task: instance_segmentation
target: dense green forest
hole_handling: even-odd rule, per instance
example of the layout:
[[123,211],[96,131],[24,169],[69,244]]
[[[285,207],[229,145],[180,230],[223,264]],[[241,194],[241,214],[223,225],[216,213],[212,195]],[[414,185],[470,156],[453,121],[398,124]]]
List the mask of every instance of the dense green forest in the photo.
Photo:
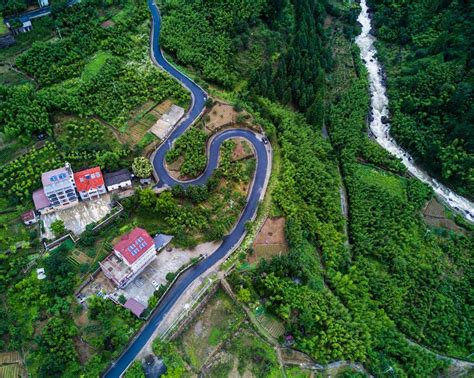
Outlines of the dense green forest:
[[214,2],[177,0],[162,0],[158,2],[163,17],[161,37],[160,43],[165,51],[169,53],[182,65],[191,67],[200,77],[205,79],[212,84],[217,84],[230,90],[242,80],[247,80],[256,71],[254,70],[280,54],[280,49],[283,43],[285,28],[272,30],[267,27],[268,20],[273,20],[270,14],[274,9],[269,5],[280,1],[268,2],[264,0],[244,0],[240,1],[226,0]]
[[[349,196],[349,250],[343,244],[344,237],[336,211],[321,206],[331,201],[312,201],[301,188],[311,188],[312,195],[336,193],[338,182],[324,182],[325,174],[311,165],[312,159],[322,159],[325,173],[337,177],[330,169],[332,153],[325,158],[312,151],[301,151],[308,137],[304,120],[285,122],[272,105],[260,103],[259,111],[276,125],[276,135],[283,152],[283,166],[291,164],[294,177],[290,180],[286,176],[288,171],[284,168],[273,200],[288,220],[286,234],[291,248],[288,257],[274,258],[270,263],[262,262],[254,273],[233,275],[234,284],[250,288],[256,298],[266,297],[265,304],[284,321],[299,347],[322,361],[338,358],[357,359],[364,362],[374,374],[381,375],[390,367],[400,376],[432,375],[444,368],[444,363],[407,342],[406,337],[446,354],[465,358],[472,348],[472,303],[470,297],[473,262],[471,251],[474,241],[472,235],[457,235],[441,230],[428,229],[420,217],[420,211],[432,194],[428,188],[414,179],[407,178],[402,164],[367,138],[365,120],[368,102],[367,79],[357,51],[339,33],[328,41],[333,49],[333,59],[327,59],[326,74],[331,80],[317,89],[325,92],[325,111],[309,109],[296,102],[262,90],[262,82],[275,84],[280,76],[271,70],[284,65],[280,61],[266,68],[269,79],[263,81],[261,73],[257,74],[253,92],[296,106],[306,114],[306,119],[316,128],[322,124],[325,114],[331,142],[341,167],[342,179]],[[353,19],[353,11],[327,7],[327,11],[344,23]],[[338,24],[345,36],[354,36],[354,29]],[[293,142],[288,144],[283,131],[290,127]],[[312,168],[313,179],[304,180],[307,165]],[[339,328],[333,329],[331,318],[337,318]],[[321,27],[319,41],[328,37]],[[310,138],[316,140],[321,137],[313,133]],[[318,183],[317,189],[311,186],[312,180]],[[300,149],[299,153],[288,153],[295,148]],[[299,33],[296,40],[305,40]],[[309,303],[319,303],[315,309]],[[306,301],[300,300],[303,291]],[[314,121],[314,114],[321,118]],[[327,347],[320,348],[322,341]]]
[[388,90],[392,120],[392,132],[395,137],[418,160],[437,176],[464,195],[472,198],[474,191],[474,112],[472,104],[474,100],[474,4],[469,1],[456,0],[450,1],[437,0],[428,2],[419,0],[413,1],[398,1],[372,0],[368,3],[373,9],[380,56],[388,74]]

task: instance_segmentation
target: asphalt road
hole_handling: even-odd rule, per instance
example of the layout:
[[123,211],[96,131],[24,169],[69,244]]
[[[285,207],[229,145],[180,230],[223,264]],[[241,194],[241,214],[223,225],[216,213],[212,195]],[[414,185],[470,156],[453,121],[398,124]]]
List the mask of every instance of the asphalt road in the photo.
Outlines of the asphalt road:
[[173,143],[200,115],[204,108],[207,95],[198,85],[167,62],[159,48],[160,20],[159,10],[152,0],[147,1],[153,17],[152,39],[151,41],[153,61],[182,83],[192,93],[192,104],[182,122],[176,127],[167,140],[156,151],[153,160],[154,169],[160,179],[158,186],[168,186],[181,185],[185,187],[191,184],[204,184],[211,175],[218,163],[219,148],[225,140],[235,137],[242,137],[249,141],[253,146],[257,156],[257,163],[254,181],[248,197],[248,201],[237,223],[231,233],[224,237],[222,244],[215,252],[187,271],[179,278],[163,299],[146,324],[124,352],[111,366],[104,375],[106,378],[119,377],[125,371],[148,341],[163,318],[182,294],[192,282],[226,255],[238,244],[245,231],[245,223],[252,219],[257,209],[261,193],[265,183],[267,172],[270,168],[266,147],[258,136],[250,130],[234,129],[225,131],[215,136],[209,146],[208,151],[208,164],[204,173],[196,179],[185,183],[178,183],[169,175],[164,166],[164,160],[166,153],[171,147]]

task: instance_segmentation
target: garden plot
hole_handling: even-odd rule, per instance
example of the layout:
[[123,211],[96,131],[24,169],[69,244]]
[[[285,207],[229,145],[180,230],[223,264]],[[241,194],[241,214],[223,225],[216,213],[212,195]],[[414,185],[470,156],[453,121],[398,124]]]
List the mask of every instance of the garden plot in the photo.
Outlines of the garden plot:
[[465,230],[457,225],[454,221],[446,216],[444,206],[437,201],[436,198],[432,198],[428,203],[423,211],[424,219],[426,224],[433,227],[441,227],[456,232],[465,233]]
[[222,342],[232,336],[240,326],[244,318],[244,314],[222,290],[218,290],[201,313],[197,317],[180,337],[176,341],[184,358],[195,371],[200,371],[218,348]]
[[78,265],[86,264],[90,264],[92,261],[92,259],[83,252],[78,249],[74,249],[71,253],[71,254],[70,258]]
[[246,325],[243,325],[232,337],[227,339],[221,350],[214,355],[212,361],[202,372],[204,376],[217,377],[279,377],[283,376],[278,360],[276,352],[270,345],[265,342]]
[[173,105],[171,101],[167,100],[159,104],[154,103],[151,101],[147,102],[134,111],[123,130],[121,130],[122,134],[126,141],[132,145],[141,144],[145,144],[144,142],[140,143],[140,142],[149,135],[151,136],[147,138],[150,142],[154,139],[152,134],[147,134],[150,130],[157,122]]
[[265,312],[259,312],[255,317],[260,324],[271,336],[277,340],[284,335],[285,331],[284,324],[275,317]]
[[86,201],[82,201],[77,205],[68,209],[60,210],[50,214],[42,215],[41,219],[44,225],[44,232],[42,236],[48,239],[53,239],[54,235],[50,228],[52,223],[56,220],[59,219],[63,220],[66,229],[71,231],[76,235],[80,235],[85,229],[88,224],[99,221],[105,217],[111,210],[110,203],[110,194],[106,194],[97,199]]
[[257,235],[253,245],[254,252],[248,256],[249,263],[254,263],[262,259],[271,259],[272,257],[288,253],[288,248],[285,236],[285,219],[280,217],[281,218],[268,218],[265,222],[259,233]]

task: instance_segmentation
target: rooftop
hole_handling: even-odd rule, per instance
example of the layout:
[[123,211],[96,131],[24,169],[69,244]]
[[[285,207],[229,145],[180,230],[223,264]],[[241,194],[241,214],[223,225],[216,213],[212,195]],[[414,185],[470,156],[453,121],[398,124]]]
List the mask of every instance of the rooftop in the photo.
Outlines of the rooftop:
[[125,302],[124,307],[129,309],[132,313],[138,317],[140,317],[140,316],[146,308],[144,305],[132,298],[130,298]]
[[36,210],[40,210],[42,209],[50,206],[50,202],[46,196],[43,188],[36,190],[32,195]]
[[26,212],[21,215],[21,218],[24,222],[29,221],[35,219],[35,214],[33,210],[31,210]]
[[113,277],[113,281],[118,284],[122,282],[126,277],[133,273],[130,267],[125,264],[122,260],[113,253],[112,253],[104,259],[100,263],[102,270]]
[[127,169],[122,169],[120,170],[115,172],[107,173],[104,175],[105,182],[107,186],[115,185],[121,183],[125,181],[131,180],[131,174],[129,170]]
[[76,185],[78,191],[80,192],[84,191],[88,191],[92,189],[96,189],[99,187],[104,185],[104,179],[100,168],[99,166],[84,170],[74,173],[74,178]]
[[137,260],[152,246],[154,245],[154,242],[150,235],[143,229],[137,227],[129,233],[122,236],[119,242],[114,246],[114,250],[118,251],[127,261],[129,264],[133,264]]
[[41,175],[41,181],[43,185],[43,188],[50,186],[52,190],[56,189],[63,188],[67,187],[71,185],[70,181],[72,173],[70,168],[66,165],[65,167],[58,168],[51,171],[45,172]]
[[168,244],[169,244],[173,237],[172,235],[161,234],[157,234],[153,239],[155,244],[155,248],[158,250],[162,249],[163,248]]

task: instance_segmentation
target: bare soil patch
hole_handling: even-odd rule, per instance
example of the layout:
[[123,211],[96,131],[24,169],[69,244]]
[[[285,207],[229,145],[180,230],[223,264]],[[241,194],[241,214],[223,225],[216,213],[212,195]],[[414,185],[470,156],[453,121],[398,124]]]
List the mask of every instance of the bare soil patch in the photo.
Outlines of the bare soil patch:
[[226,126],[233,125],[236,121],[238,113],[231,105],[215,101],[215,103],[206,116],[207,121],[206,124],[205,131],[209,133],[213,133],[217,131]]
[[313,364],[314,362],[309,356],[303,353],[290,348],[281,348],[280,351],[282,359],[284,364],[294,365],[305,364]]
[[249,263],[254,263],[261,259],[268,259],[288,252],[288,247],[285,235],[285,219],[281,217],[277,218],[267,218],[263,226],[257,235],[254,242],[253,247],[254,251],[253,254],[248,256]]
[[445,210],[444,206],[440,203],[433,197],[428,203],[423,211],[424,220],[427,225],[434,227],[439,227],[447,229],[456,232],[465,234],[466,230],[456,224],[453,220],[446,217]]
[[180,169],[184,161],[184,157],[183,156],[179,156],[174,162],[170,163],[165,162],[166,169],[167,169],[171,177],[172,177],[176,180],[181,180],[185,179],[181,176],[180,171]]
[[87,284],[78,294],[88,297],[94,295],[95,295],[99,292],[109,294],[116,290],[111,281],[104,275],[102,271],[101,271],[95,276],[94,280]]
[[73,340],[76,351],[78,355],[79,360],[81,364],[85,364],[90,358],[92,354],[92,349],[88,344],[81,340],[81,337],[77,336]]
[[232,140],[236,143],[236,144],[235,148],[233,152],[232,159],[235,161],[244,159],[254,155],[253,151],[249,144],[245,139],[241,138],[236,138]]

